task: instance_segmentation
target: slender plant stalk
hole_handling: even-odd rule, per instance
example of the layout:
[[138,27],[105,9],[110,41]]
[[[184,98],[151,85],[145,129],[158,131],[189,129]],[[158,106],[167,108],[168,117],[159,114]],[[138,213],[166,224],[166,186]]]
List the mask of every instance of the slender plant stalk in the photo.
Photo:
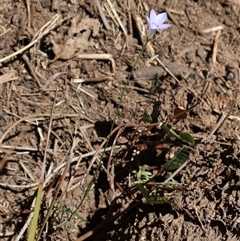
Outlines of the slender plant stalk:
[[34,241],[35,235],[37,228],[38,219],[40,210],[42,197],[43,193],[43,183],[39,183],[37,196],[36,201],[34,212],[33,218],[31,224],[28,237],[28,241]]
[[[141,51],[137,57],[129,74],[120,97],[120,101],[117,107],[111,127],[109,134],[110,133],[113,131],[115,122],[117,117],[119,114],[120,107],[123,101],[124,96],[126,91],[126,88],[129,83],[130,79],[132,76],[137,63],[145,50],[147,45],[150,40],[148,37],[146,40],[146,42]],[[84,194],[79,204],[71,215],[69,219],[77,212],[88,195],[94,182],[97,175],[101,166],[102,160],[105,153],[105,151],[109,143],[110,139],[110,137],[109,137],[105,145],[104,150],[101,155],[100,160],[101,160],[90,182],[87,187],[87,188],[84,192]]]
[[55,94],[55,98],[53,104],[51,112],[51,115],[49,123],[49,127],[48,131],[47,138],[46,146],[44,156],[41,176],[39,181],[38,190],[37,196],[36,203],[34,210],[33,220],[32,220],[29,232],[28,241],[34,241],[35,236],[37,228],[37,224],[40,210],[42,198],[43,196],[43,190],[44,176],[46,165],[47,148],[49,143],[53,118],[54,107],[55,107],[57,97],[58,89],[57,89]]

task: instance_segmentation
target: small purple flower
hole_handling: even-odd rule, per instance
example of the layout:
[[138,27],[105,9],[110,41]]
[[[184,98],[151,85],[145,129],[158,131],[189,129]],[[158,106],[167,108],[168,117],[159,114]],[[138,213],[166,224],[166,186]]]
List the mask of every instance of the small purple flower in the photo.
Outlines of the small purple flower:
[[147,36],[151,39],[157,30],[161,30],[169,28],[172,25],[168,24],[164,24],[164,22],[167,18],[167,13],[165,12],[162,13],[157,15],[155,11],[152,9],[150,12],[150,17],[147,16],[148,26]]

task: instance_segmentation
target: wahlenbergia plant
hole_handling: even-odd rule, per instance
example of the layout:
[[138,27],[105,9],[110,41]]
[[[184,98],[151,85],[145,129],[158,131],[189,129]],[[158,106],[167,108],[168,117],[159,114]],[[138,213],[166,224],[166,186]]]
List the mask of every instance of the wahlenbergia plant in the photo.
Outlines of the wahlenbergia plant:
[[[148,42],[152,40],[154,36],[157,31],[169,28],[172,25],[168,24],[164,24],[167,18],[167,13],[165,12],[160,14],[156,14],[156,12],[152,9],[150,12],[149,18],[147,15],[148,27],[148,28],[146,32],[146,42],[145,42],[141,51],[137,57],[129,74],[125,83],[125,85],[121,93],[120,100],[115,113],[110,131],[110,133],[112,133],[116,119],[119,114],[119,110],[123,100],[126,90],[126,88],[132,76],[137,63],[140,58],[145,50],[148,43]],[[77,211],[81,206],[88,194],[92,186],[100,168],[102,161],[101,161],[92,179],[88,185],[84,193],[83,197],[75,211],[73,213]],[[106,149],[109,143],[109,137],[105,145],[105,149]],[[103,151],[101,156],[100,159],[102,160],[103,156],[105,153],[105,151]]]
[[172,25],[168,24],[164,24],[167,18],[167,13],[165,12],[158,14],[157,15],[153,8],[150,12],[150,17],[146,16],[148,23],[148,28],[147,33],[148,39],[151,39],[157,31],[166,29],[170,27]]

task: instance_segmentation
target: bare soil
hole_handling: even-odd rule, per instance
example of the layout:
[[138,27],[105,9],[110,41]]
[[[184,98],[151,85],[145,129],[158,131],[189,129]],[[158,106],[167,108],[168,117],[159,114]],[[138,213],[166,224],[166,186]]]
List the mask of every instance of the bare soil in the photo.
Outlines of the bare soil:
[[[175,0],[112,1],[112,7],[105,1],[100,1],[109,26],[109,31],[104,25],[94,1],[84,0],[55,1],[37,0],[26,1],[2,0],[0,7],[0,153],[0,234],[1,240],[15,240],[19,236],[26,241],[27,231],[20,235],[33,209],[32,204],[41,175],[44,159],[46,159],[45,177],[51,176],[45,186],[39,225],[43,221],[70,153],[74,153],[69,170],[61,185],[56,204],[45,229],[41,240],[82,240],[205,240],[240,240],[240,103],[239,99],[240,37],[240,0],[194,0]],[[128,168],[130,163],[139,158],[161,169],[176,150],[176,145],[163,149],[154,149],[148,143],[157,139],[161,132],[151,128],[152,137],[148,139],[143,133],[144,140],[133,145],[133,139],[137,136],[144,114],[157,106],[158,111],[152,123],[163,122],[165,118],[173,114],[175,107],[188,109],[187,118],[174,122],[173,129],[190,133],[199,143],[192,151],[190,161],[174,178],[183,188],[162,191],[162,197],[167,201],[163,204],[147,204],[137,189],[131,194],[126,192],[135,186],[129,180],[132,173]],[[110,166],[116,182],[113,182],[100,167],[89,193],[81,205],[81,201],[88,186],[98,168],[98,159],[94,162],[88,174],[84,177],[94,155],[108,135],[128,76],[144,45],[138,26],[146,26],[146,16],[152,8],[158,13],[166,11],[171,28],[157,33],[140,58],[127,86],[115,124],[127,127],[117,136],[113,136],[108,145],[109,149],[103,159],[105,168],[110,157]],[[43,37],[40,28],[57,17],[55,25]],[[71,218],[71,223],[63,224],[72,211],[78,207],[77,216]],[[162,171],[160,182],[166,180],[173,172]],[[135,147],[143,151],[132,159],[131,153]],[[160,75],[153,91],[153,80],[157,71]],[[169,72],[156,59],[150,60],[156,54]],[[22,52],[17,53],[33,41],[33,45]],[[121,26],[111,9],[116,10]],[[12,58],[2,59],[15,53]]]

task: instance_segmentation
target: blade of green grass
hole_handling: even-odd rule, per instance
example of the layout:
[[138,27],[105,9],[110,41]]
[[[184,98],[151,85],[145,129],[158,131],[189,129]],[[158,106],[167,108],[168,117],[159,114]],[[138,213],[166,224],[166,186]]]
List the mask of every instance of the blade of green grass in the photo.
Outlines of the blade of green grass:
[[43,189],[44,177],[46,169],[46,168],[47,148],[49,143],[50,138],[51,130],[52,125],[54,108],[56,104],[58,89],[56,89],[54,101],[52,106],[50,118],[49,122],[49,126],[47,135],[46,146],[44,154],[43,162],[42,166],[42,170],[40,179],[39,183],[37,196],[36,203],[34,211],[34,213],[30,228],[28,239],[28,241],[34,241],[35,236],[37,228],[38,221],[41,205],[43,194]]
[[38,220],[40,209],[43,193],[43,185],[41,182],[38,187],[38,189],[36,201],[35,205],[33,218],[31,224],[28,237],[28,241],[34,241],[37,227]]

